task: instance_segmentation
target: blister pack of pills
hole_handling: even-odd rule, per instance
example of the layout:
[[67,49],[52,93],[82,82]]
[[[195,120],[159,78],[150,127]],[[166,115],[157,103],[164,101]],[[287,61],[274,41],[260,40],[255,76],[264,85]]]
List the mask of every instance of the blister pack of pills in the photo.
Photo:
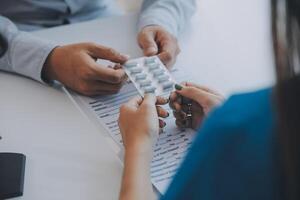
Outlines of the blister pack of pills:
[[135,59],[130,60],[125,63],[124,66],[125,71],[129,78],[133,83],[141,95],[143,96],[147,93],[152,93],[158,96],[168,96],[174,89],[175,81],[172,77],[170,73],[165,66],[157,56],[151,57],[143,57]]

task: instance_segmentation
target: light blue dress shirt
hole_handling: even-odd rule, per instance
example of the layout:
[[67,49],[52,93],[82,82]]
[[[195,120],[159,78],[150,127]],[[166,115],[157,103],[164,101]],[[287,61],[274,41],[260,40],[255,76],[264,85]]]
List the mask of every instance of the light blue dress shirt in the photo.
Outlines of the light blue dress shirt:
[[[49,54],[58,44],[35,37],[27,32],[44,28],[85,21],[97,18],[121,14],[121,10],[117,6],[115,0],[0,0],[0,34],[4,36],[8,42],[8,50],[4,56],[0,58],[0,69],[3,70],[20,74],[42,82],[41,77],[41,73],[44,62]],[[196,5],[196,0],[144,0],[138,24],[138,30],[149,25],[161,25],[171,33],[177,36],[183,28],[185,23],[195,11]]]

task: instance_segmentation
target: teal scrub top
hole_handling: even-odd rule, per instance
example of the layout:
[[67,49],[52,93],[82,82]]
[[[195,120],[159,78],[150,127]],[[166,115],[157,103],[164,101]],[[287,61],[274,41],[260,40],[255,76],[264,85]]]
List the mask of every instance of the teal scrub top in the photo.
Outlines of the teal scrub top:
[[279,177],[278,157],[276,152],[277,144],[274,111],[273,106],[272,89],[265,89],[261,91],[233,96],[219,108],[212,112],[200,129],[190,150],[177,174],[162,199],[167,200],[230,200],[236,199],[250,200],[260,200],[275,199],[280,196]]

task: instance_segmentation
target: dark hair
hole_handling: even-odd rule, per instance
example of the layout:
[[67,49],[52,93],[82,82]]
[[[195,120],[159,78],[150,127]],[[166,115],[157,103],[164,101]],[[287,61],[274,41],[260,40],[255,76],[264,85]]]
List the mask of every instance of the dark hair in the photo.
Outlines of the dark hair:
[[297,0],[272,0],[272,20],[274,47],[276,62],[277,79],[276,94],[276,100],[278,112],[279,137],[280,151],[283,170],[283,177],[284,186],[283,191],[284,199],[288,199],[292,200],[296,199],[300,199],[300,118],[300,78],[299,74],[300,68],[300,31],[299,27],[300,21],[300,2]]
[[0,59],[6,52],[8,47],[6,39],[0,34]]

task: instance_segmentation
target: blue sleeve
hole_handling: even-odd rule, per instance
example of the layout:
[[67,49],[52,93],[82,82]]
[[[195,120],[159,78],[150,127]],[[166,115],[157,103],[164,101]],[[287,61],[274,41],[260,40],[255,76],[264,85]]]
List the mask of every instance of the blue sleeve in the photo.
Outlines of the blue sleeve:
[[159,25],[163,26],[167,30],[175,36],[177,36],[183,29],[185,24],[190,18],[196,9],[196,0],[144,0],[142,7],[142,11],[140,15],[139,24],[138,23],[139,30],[146,26],[151,25]]
[[[270,189],[272,186],[272,160],[271,139],[270,141],[271,124],[270,111],[263,106],[261,112],[263,115],[245,118],[245,116],[253,115],[251,109],[247,110],[247,104],[244,100],[233,98],[227,102],[224,106],[214,111],[207,120],[195,139],[194,143],[190,151],[169,188],[167,192],[162,198],[164,200],[182,200],[187,199],[191,200],[196,199],[204,200],[235,199],[272,199]],[[235,110],[246,110],[240,112]]]
[[8,44],[8,49],[4,55],[0,59],[0,70],[16,73],[21,75],[29,77],[38,81],[42,82],[41,75],[42,68],[46,59],[49,54],[57,45],[48,41],[35,37],[29,33],[24,32],[19,30],[9,19],[4,17],[0,15],[0,34],[4,37]]

